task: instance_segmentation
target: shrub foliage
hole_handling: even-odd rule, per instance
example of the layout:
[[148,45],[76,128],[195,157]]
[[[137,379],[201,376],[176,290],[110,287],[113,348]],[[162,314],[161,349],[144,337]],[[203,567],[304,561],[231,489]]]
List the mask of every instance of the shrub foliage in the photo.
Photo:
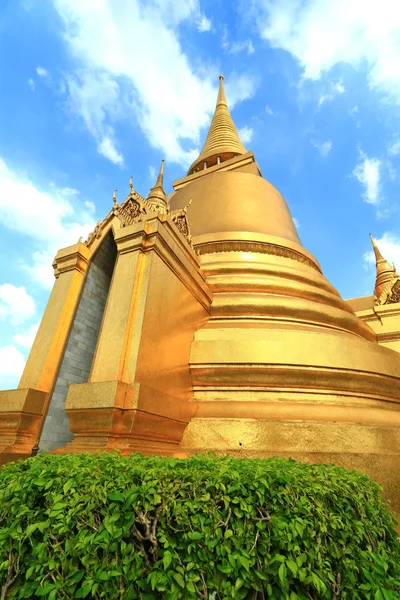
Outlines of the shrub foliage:
[[326,465],[308,465],[278,458],[266,460],[223,458],[200,456],[185,460],[137,455],[122,457],[117,454],[62,456],[46,455],[6,465],[0,472],[0,599],[42,597],[49,600],[69,598],[156,599],[202,598],[207,599],[348,599],[369,598],[375,600],[400,598],[400,547],[394,528],[395,522],[382,499],[379,486],[360,473]]

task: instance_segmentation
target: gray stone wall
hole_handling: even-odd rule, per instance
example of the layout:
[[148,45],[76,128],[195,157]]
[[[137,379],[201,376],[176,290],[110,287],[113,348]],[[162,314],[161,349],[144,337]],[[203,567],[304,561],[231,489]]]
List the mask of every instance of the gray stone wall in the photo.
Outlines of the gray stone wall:
[[88,380],[110,285],[113,269],[115,264],[117,249],[111,234],[109,234],[94,257],[89,269],[82,294],[71,330],[55,387],[52,396],[39,443],[40,449],[49,451],[64,445],[73,439],[73,435],[70,430],[68,417],[64,407],[70,383],[86,383]]

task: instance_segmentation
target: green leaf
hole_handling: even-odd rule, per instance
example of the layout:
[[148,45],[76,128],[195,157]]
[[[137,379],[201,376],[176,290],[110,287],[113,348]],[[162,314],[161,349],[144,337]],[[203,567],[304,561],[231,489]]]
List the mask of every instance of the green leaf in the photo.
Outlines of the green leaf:
[[227,529],[224,534],[224,538],[227,539],[231,538],[234,534],[232,530],[228,529]]
[[120,492],[116,490],[112,490],[108,495],[108,499],[112,501],[123,502],[124,500],[124,495]]
[[256,575],[257,575],[259,579],[266,581],[270,578],[263,573],[259,570],[257,569],[254,571]]
[[90,592],[92,588],[93,582],[92,580],[85,580],[82,584],[81,588],[76,592],[75,593],[75,597],[78,598],[85,598]]
[[290,560],[286,561],[286,563],[287,566],[293,574],[295,576],[296,576],[298,572],[298,568],[296,563],[294,561]]
[[199,532],[189,532],[188,534],[188,538],[191,540],[198,540],[203,538],[203,535]]
[[242,587],[244,583],[243,579],[239,578],[237,578],[235,584],[235,589],[238,590]]
[[183,588],[185,587],[185,582],[181,574],[176,572],[177,573],[173,573],[173,577],[180,587]]
[[285,563],[281,563],[278,572],[279,579],[280,581],[283,588],[286,584],[287,580],[287,569]]
[[50,593],[54,588],[55,587],[53,583],[50,583],[46,582],[43,587],[41,587],[37,588],[35,592],[36,596],[44,596]]
[[37,523],[36,523],[29,525],[26,530],[26,533],[27,537],[30,537],[34,532],[37,528],[38,527]]
[[249,572],[249,561],[246,557],[242,556],[241,556],[239,557],[238,558],[238,563],[240,560],[241,565],[244,567],[247,572]]
[[164,570],[167,570],[170,565],[172,561],[172,556],[171,552],[167,551],[164,554],[163,558],[163,562]]

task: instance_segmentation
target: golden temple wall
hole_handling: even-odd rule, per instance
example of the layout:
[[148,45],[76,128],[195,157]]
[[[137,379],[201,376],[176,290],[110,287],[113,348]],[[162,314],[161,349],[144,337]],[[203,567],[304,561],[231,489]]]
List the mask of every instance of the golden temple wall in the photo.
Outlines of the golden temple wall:
[[65,408],[65,401],[71,383],[84,383],[88,380],[111,280],[116,258],[117,249],[110,231],[95,254],[90,264],[84,284],[82,293],[66,347],[54,390],[51,399],[39,443],[41,450],[51,450],[64,445],[73,439],[73,435],[70,429],[69,421]]
[[117,448],[125,452],[137,450],[171,452],[175,449],[193,412],[193,406],[188,403],[193,393],[189,363],[189,355],[194,333],[208,318],[211,296],[200,272],[198,258],[175,226],[165,216],[157,215],[141,222],[116,231],[115,239],[118,249],[118,255],[89,381],[85,384],[71,385],[66,402],[66,408],[75,439],[61,451],[70,452]]
[[395,303],[375,306],[372,302],[373,300],[371,296],[371,305],[367,307],[365,305],[366,303],[364,298],[353,299],[348,301],[355,311],[358,318],[365,322],[373,329],[377,336],[377,342],[381,345],[396,351],[400,353],[400,302]]

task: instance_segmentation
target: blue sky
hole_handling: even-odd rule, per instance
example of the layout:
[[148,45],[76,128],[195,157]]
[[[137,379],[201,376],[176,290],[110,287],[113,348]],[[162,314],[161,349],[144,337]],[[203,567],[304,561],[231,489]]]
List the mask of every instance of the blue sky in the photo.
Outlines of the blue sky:
[[374,282],[374,267],[368,234],[373,232],[385,257],[400,264],[399,178],[400,174],[400,6],[397,0],[240,0],[236,2],[189,0],[3,0],[0,4],[0,389],[16,386],[53,283],[51,262],[58,248],[73,244],[110,210],[113,189],[117,188],[120,202],[129,192],[129,175],[142,196],[152,187],[162,157],[166,160],[165,191],[172,191],[171,182],[183,175],[203,144],[216,99],[219,74],[223,72],[232,115],[246,147],[254,152],[264,176],[286,196],[304,246],[318,258],[327,277],[345,298],[372,294]]

